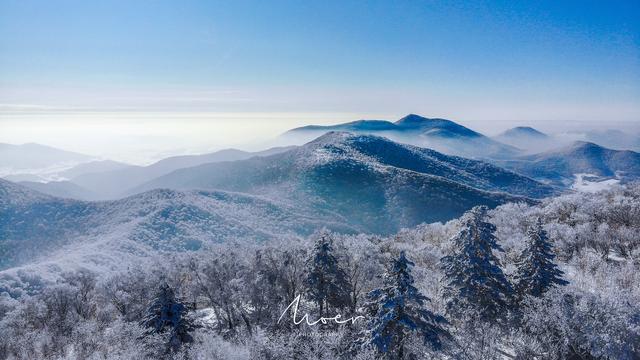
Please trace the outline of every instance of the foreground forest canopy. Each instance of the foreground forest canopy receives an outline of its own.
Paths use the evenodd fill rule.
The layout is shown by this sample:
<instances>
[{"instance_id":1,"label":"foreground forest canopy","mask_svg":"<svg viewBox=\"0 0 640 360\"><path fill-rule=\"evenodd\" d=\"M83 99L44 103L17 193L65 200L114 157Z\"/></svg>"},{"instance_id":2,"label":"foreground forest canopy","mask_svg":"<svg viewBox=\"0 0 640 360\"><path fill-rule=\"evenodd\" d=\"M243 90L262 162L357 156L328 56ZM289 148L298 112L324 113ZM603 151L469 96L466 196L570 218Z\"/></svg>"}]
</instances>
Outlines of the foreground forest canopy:
<instances>
[{"instance_id":1,"label":"foreground forest canopy","mask_svg":"<svg viewBox=\"0 0 640 360\"><path fill-rule=\"evenodd\" d=\"M424 224L390 236L350 235L319 231L303 242L223 243L200 251L169 254L153 266L139 266L106 278L85 269L67 273L55 284L39 283L0 289L0 359L146 359L343 359L637 359L640 353L640 186L631 184L593 194L577 193L543 200L540 204L509 203L492 210L477 206L458 219L443 223ZM341 325L331 320L311 326L294 323L293 312L283 312L299 295L298 321L306 313L311 321L338 315L356 320Z\"/></svg>"}]
</instances>

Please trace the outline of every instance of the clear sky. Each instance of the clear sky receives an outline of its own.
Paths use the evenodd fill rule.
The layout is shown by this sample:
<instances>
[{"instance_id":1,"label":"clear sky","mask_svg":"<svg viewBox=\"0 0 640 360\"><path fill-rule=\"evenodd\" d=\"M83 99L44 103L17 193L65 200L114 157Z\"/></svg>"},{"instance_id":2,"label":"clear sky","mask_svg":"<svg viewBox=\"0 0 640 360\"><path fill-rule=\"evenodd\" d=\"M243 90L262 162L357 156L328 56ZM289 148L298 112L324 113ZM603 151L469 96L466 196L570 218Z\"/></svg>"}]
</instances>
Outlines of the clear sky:
<instances>
[{"instance_id":1,"label":"clear sky","mask_svg":"<svg viewBox=\"0 0 640 360\"><path fill-rule=\"evenodd\" d=\"M94 152L102 153L115 142L149 142L148 151L155 151L154 144L163 143L163 151L218 147L253 141L305 123L328 123L365 118L397 118L409 113L449 118L489 133L518 123L547 128L563 123L601 126L605 123L636 124L640 119L640 1L307 1L86 1L60 1L0 0L0 142L37 141L79 150L100 145Z\"/></svg>"}]
</instances>

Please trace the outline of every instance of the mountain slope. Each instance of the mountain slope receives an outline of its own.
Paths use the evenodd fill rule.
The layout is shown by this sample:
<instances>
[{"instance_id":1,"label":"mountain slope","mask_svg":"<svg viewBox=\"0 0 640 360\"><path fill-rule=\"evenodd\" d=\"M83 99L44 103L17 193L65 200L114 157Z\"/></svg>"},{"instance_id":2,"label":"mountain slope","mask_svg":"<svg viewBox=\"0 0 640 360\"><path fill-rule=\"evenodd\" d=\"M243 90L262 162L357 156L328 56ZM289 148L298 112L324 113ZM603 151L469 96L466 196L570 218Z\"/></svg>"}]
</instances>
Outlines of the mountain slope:
<instances>
[{"instance_id":1,"label":"mountain slope","mask_svg":"<svg viewBox=\"0 0 640 360\"><path fill-rule=\"evenodd\" d=\"M329 133L304 146L268 156L228 162L210 163L174 171L143 186L152 190L114 201L89 202L52 197L0 179L0 289L3 281L13 281L26 271L46 274L54 279L56 274L72 268L83 267L99 271L109 271L168 252L195 250L219 242L297 238L324 227L341 232L353 233L358 232L388 234L419 223L450 220L479 203L493 207L508 201L532 201L527 198L506 193L541 196L550 193L551 189L527 178L483 162L445 155L431 150L395 143L385 138L344 133ZM181 190L153 189L158 187L168 187Z\"/></svg>"},{"instance_id":2,"label":"mountain slope","mask_svg":"<svg viewBox=\"0 0 640 360\"><path fill-rule=\"evenodd\" d=\"M76 184L69 181L52 181L47 183L27 181L20 181L18 184L45 194L57 197L64 198L84 200L91 200L97 197L93 192L83 188Z\"/></svg>"},{"instance_id":3,"label":"mountain slope","mask_svg":"<svg viewBox=\"0 0 640 360\"><path fill-rule=\"evenodd\" d=\"M281 203L250 195L218 191L189 191L155 190L116 201L90 202L62 199L49 196L0 179L0 270L28 263L66 262L82 263L86 266L119 267L119 257L145 257L166 251L194 250L212 243L227 241L255 241L308 235L314 230L324 227L344 232L355 232L340 217L328 212L310 212Z\"/></svg>"},{"instance_id":4,"label":"mountain slope","mask_svg":"<svg viewBox=\"0 0 640 360\"><path fill-rule=\"evenodd\" d=\"M494 139L502 143L518 147L519 148L524 149L530 152L538 152L552 149L558 147L558 143L562 141L554 138L531 127L521 126L509 129L495 137Z\"/></svg>"},{"instance_id":5,"label":"mountain slope","mask_svg":"<svg viewBox=\"0 0 640 360\"><path fill-rule=\"evenodd\" d=\"M499 191L509 192L513 194L541 197L551 194L552 189L527 178L483 162L444 155L435 151L396 143L382 137L331 132L301 147L276 155L233 162L214 163L175 171L145 184L133 191L143 191L156 188L190 189L199 188L245 192L275 199L285 199L291 203L308 204L311 208L333 211L348 219L349 223L367 232L391 233L401 227L412 226L419 223L448 220L460 214L475 204L495 205L520 198Z\"/></svg>"},{"instance_id":6,"label":"mountain slope","mask_svg":"<svg viewBox=\"0 0 640 360\"><path fill-rule=\"evenodd\" d=\"M560 149L524 157L514 160L499 162L499 164L522 174L559 186L565 187L570 185L577 174L589 174L597 177L608 178L616 177L624 182L640 179L640 153L627 150L614 150L602 147L593 143L579 141Z\"/></svg>"},{"instance_id":7,"label":"mountain slope","mask_svg":"<svg viewBox=\"0 0 640 360\"><path fill-rule=\"evenodd\" d=\"M436 135L442 137L473 138L482 138L483 135L470 129L449 120L437 118L427 118L414 114L410 114L395 122L394 124L405 131L419 131L424 134Z\"/></svg>"},{"instance_id":8,"label":"mountain slope","mask_svg":"<svg viewBox=\"0 0 640 360\"><path fill-rule=\"evenodd\" d=\"M584 135L586 141L593 142L605 147L618 150L631 150L636 152L640 152L640 129L636 128L637 129L627 129L624 131L616 129L612 129L596 131L587 131Z\"/></svg>"},{"instance_id":9,"label":"mountain slope","mask_svg":"<svg viewBox=\"0 0 640 360\"><path fill-rule=\"evenodd\" d=\"M273 148L259 152L249 152L233 149L222 150L210 154L178 156L164 159L148 166L131 166L111 171L91 173L82 175L75 177L72 181L78 185L95 193L98 199L111 199L122 197L126 190L178 169L195 166L207 163L223 161L232 161L249 158L255 156L265 156L284 151L290 148Z\"/></svg>"},{"instance_id":10,"label":"mountain slope","mask_svg":"<svg viewBox=\"0 0 640 360\"><path fill-rule=\"evenodd\" d=\"M344 131L357 132L374 131L397 130L401 130L401 128L392 122L384 120L358 120L356 121L334 125L321 126L319 125L310 125L293 129L288 131L290 133L310 131Z\"/></svg>"},{"instance_id":11,"label":"mountain slope","mask_svg":"<svg viewBox=\"0 0 640 360\"><path fill-rule=\"evenodd\" d=\"M77 163L90 160L91 156L80 154L51 147L33 143L18 145L0 143L0 168L20 170L29 169L36 169L49 167L57 165Z\"/></svg>"},{"instance_id":12,"label":"mountain slope","mask_svg":"<svg viewBox=\"0 0 640 360\"><path fill-rule=\"evenodd\" d=\"M134 166L120 162L109 160L98 160L77 165L67 170L63 171L58 174L61 177L65 179L72 179L85 174L100 173L110 171L114 171L129 168Z\"/></svg>"},{"instance_id":13,"label":"mountain slope","mask_svg":"<svg viewBox=\"0 0 640 360\"><path fill-rule=\"evenodd\" d=\"M515 127L507 130L500 134L499 137L510 138L532 138L545 139L549 138L549 136L531 127L525 126L518 126L520 127Z\"/></svg>"},{"instance_id":14,"label":"mountain slope","mask_svg":"<svg viewBox=\"0 0 640 360\"><path fill-rule=\"evenodd\" d=\"M361 120L348 123L326 126L320 126L314 125L293 129L283 134L282 138L286 141L308 141L330 131L347 131L362 134L376 134L384 136L396 141L423 147L431 148L444 153L476 158L485 157L506 158L518 154L519 150L512 146L506 145L485 136L450 120L435 118L427 118L411 113L395 122L380 120Z\"/></svg>"}]
</instances>

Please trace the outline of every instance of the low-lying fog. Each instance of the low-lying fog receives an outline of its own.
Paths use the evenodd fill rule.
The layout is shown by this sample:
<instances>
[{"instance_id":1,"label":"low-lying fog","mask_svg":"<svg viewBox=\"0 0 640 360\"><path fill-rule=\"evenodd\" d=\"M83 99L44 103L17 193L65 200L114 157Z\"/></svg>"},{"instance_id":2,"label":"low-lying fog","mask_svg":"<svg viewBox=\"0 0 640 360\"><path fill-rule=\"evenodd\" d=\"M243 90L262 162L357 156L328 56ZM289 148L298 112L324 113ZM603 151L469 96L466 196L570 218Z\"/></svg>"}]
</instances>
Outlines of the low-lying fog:
<instances>
[{"instance_id":1,"label":"low-lying fog","mask_svg":"<svg viewBox=\"0 0 640 360\"><path fill-rule=\"evenodd\" d=\"M70 112L63 113L4 115L0 118L0 143L15 144L36 143L93 156L99 159L109 159L137 165L146 165L169 156L206 153L226 148L235 148L250 151L257 151L276 146L298 145L311 140L310 135L280 137L286 130L311 124L328 125L353 121L364 118L394 121L404 115L384 114L320 113L95 113ZM595 141L604 146L623 149L628 147L633 150L640 132L640 125L633 121L608 122L596 121L514 121L506 120L486 121L442 116L491 137L498 136L501 132L516 126L530 126L552 136L551 140L545 143L535 142L523 142L516 145L530 152L536 152L577 140ZM396 141L409 142L397 137ZM421 114L428 117L432 114Z\"/></svg>"}]
</instances>

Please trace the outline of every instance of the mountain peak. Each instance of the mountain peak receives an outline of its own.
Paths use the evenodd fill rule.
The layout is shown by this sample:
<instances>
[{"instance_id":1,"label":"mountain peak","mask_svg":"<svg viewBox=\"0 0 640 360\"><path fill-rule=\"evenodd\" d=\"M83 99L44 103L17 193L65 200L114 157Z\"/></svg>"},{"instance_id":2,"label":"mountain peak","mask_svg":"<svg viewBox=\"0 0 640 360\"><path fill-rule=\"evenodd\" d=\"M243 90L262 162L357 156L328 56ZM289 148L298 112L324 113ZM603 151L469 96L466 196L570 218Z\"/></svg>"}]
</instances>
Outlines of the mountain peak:
<instances>
[{"instance_id":1,"label":"mountain peak","mask_svg":"<svg viewBox=\"0 0 640 360\"><path fill-rule=\"evenodd\" d=\"M189 189L212 189L250 194L273 199L285 204L303 204L299 211L329 210L333 213L368 231L385 233L393 229L427 221L439 221L460 213L478 202L493 206L500 204L516 196L544 197L554 190L527 178L484 162L446 155L436 151L396 142L385 137L351 132L329 131L314 140L292 150L272 157L255 158L233 162L212 163L178 170L150 181L132 190L138 192L156 188ZM455 197L455 201L442 200Z\"/></svg>"},{"instance_id":2,"label":"mountain peak","mask_svg":"<svg viewBox=\"0 0 640 360\"><path fill-rule=\"evenodd\" d=\"M574 142L568 147L569 149L574 151L578 150L587 151L602 150L607 148L605 148L592 142L584 141L579 140Z\"/></svg>"},{"instance_id":3,"label":"mountain peak","mask_svg":"<svg viewBox=\"0 0 640 360\"><path fill-rule=\"evenodd\" d=\"M357 133L342 131L331 131L324 134L303 146L301 147L313 148L331 146L351 147L357 144L371 144L369 143L385 144L391 146L396 145L409 147L412 145L401 145L388 138L378 135Z\"/></svg>"},{"instance_id":4,"label":"mountain peak","mask_svg":"<svg viewBox=\"0 0 640 360\"><path fill-rule=\"evenodd\" d=\"M428 118L414 114L410 114L393 123L397 126L406 130L418 130L424 134L434 137L447 138L456 138L461 137L474 138L481 137L484 136L468 128L450 120L439 118Z\"/></svg>"},{"instance_id":5,"label":"mountain peak","mask_svg":"<svg viewBox=\"0 0 640 360\"><path fill-rule=\"evenodd\" d=\"M414 121L427 120L427 118L413 113L411 113L407 115L398 120L397 122L410 121Z\"/></svg>"},{"instance_id":6,"label":"mountain peak","mask_svg":"<svg viewBox=\"0 0 640 360\"><path fill-rule=\"evenodd\" d=\"M524 137L522 136L537 138L548 138L548 135L534 128L527 126L519 126L507 130L500 135L506 137Z\"/></svg>"},{"instance_id":7,"label":"mountain peak","mask_svg":"<svg viewBox=\"0 0 640 360\"><path fill-rule=\"evenodd\" d=\"M329 144L342 142L347 139L356 136L355 134L350 132L344 131L328 131L310 142L306 145L317 144Z\"/></svg>"},{"instance_id":8,"label":"mountain peak","mask_svg":"<svg viewBox=\"0 0 640 360\"><path fill-rule=\"evenodd\" d=\"M428 118L415 114L408 114L395 122L396 125L401 126L407 127L410 126L420 126L424 124L426 122L437 120L443 120L445 119L434 119Z\"/></svg>"},{"instance_id":9,"label":"mountain peak","mask_svg":"<svg viewBox=\"0 0 640 360\"><path fill-rule=\"evenodd\" d=\"M591 146L600 147L600 146L592 142L581 140L577 140L573 142L572 146L575 147L586 147Z\"/></svg>"},{"instance_id":10,"label":"mountain peak","mask_svg":"<svg viewBox=\"0 0 640 360\"><path fill-rule=\"evenodd\" d=\"M567 156L572 157L578 154L589 154L600 153L611 150L591 142L579 140L559 148L548 150L532 156L537 157L565 157Z\"/></svg>"},{"instance_id":11,"label":"mountain peak","mask_svg":"<svg viewBox=\"0 0 640 360\"><path fill-rule=\"evenodd\" d=\"M484 135L450 120L439 118L429 118L414 114L409 114L394 122L381 120L363 120L333 125L324 126L314 125L293 129L285 133L288 139L300 143L312 143L319 133L325 133L331 131L345 131L360 134L378 134L397 142L408 143L423 147L427 147L445 153L470 157L496 157L501 158L519 153L518 149L490 139ZM318 141L327 141L325 138Z\"/></svg>"}]
</instances>

